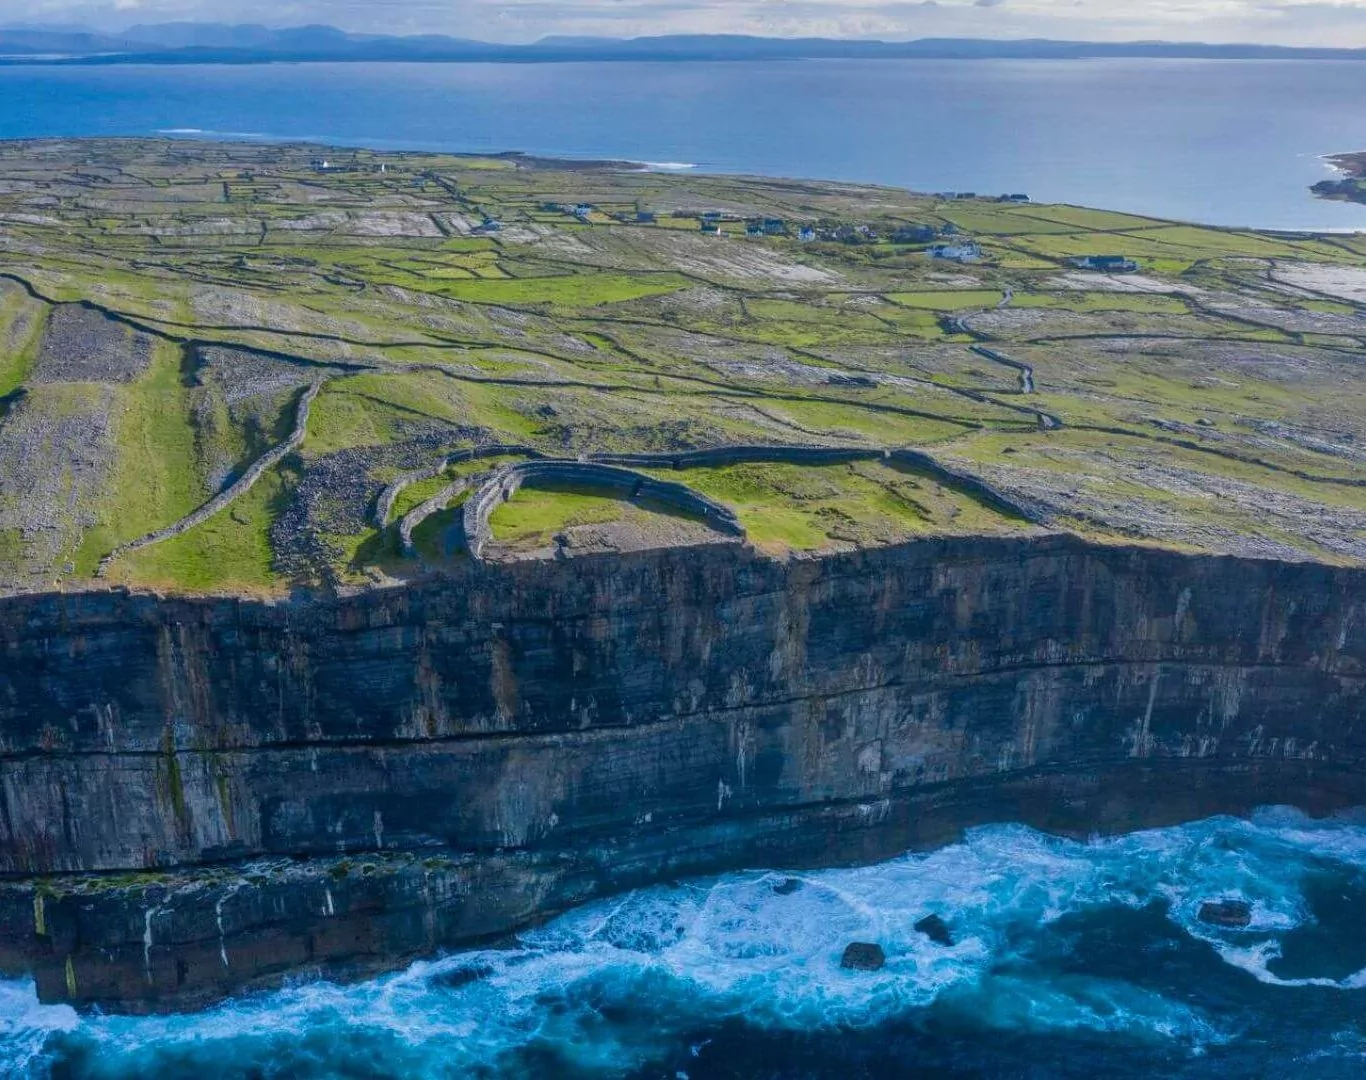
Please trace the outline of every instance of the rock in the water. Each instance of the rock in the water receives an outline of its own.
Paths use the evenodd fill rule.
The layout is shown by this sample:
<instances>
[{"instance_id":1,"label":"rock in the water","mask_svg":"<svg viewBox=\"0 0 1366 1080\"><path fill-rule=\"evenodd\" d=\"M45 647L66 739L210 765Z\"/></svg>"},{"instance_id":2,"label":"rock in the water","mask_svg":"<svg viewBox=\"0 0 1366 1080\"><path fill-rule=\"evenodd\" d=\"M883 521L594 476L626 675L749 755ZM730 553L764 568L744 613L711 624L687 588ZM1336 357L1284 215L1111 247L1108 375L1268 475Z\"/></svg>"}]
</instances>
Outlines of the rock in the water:
<instances>
[{"instance_id":1,"label":"rock in the water","mask_svg":"<svg viewBox=\"0 0 1366 1080\"><path fill-rule=\"evenodd\" d=\"M914 924L914 929L928 938L938 946L949 947L955 943L948 924L937 914L930 914L921 919Z\"/></svg>"},{"instance_id":2,"label":"rock in the water","mask_svg":"<svg viewBox=\"0 0 1366 1080\"><path fill-rule=\"evenodd\" d=\"M853 942L845 948L841 961L841 967L848 970L869 971L878 971L885 965L886 959L883 949L875 943Z\"/></svg>"},{"instance_id":3,"label":"rock in the water","mask_svg":"<svg viewBox=\"0 0 1366 1080\"><path fill-rule=\"evenodd\" d=\"M444 989L459 989L472 983L481 981L493 974L493 968L484 964L474 964L447 971L439 972L431 977L431 983Z\"/></svg>"},{"instance_id":4,"label":"rock in the water","mask_svg":"<svg viewBox=\"0 0 1366 1080\"><path fill-rule=\"evenodd\" d=\"M1250 925L1252 912L1250 903L1240 900L1204 901L1199 908L1198 917L1201 922L1224 928L1241 929Z\"/></svg>"},{"instance_id":5,"label":"rock in the water","mask_svg":"<svg viewBox=\"0 0 1366 1080\"><path fill-rule=\"evenodd\" d=\"M784 896L793 894L802 887L802 883L800 879L788 877L773 886L772 891L777 895Z\"/></svg>"}]
</instances>

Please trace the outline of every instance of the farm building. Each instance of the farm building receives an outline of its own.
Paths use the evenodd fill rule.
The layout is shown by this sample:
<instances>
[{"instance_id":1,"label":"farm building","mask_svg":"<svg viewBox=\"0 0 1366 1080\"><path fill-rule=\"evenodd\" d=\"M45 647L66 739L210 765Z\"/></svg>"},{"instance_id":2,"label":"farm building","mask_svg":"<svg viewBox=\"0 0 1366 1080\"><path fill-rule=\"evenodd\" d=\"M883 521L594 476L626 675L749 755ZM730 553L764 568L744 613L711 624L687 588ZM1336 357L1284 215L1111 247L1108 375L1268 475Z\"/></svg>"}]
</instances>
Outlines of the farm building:
<instances>
[{"instance_id":1,"label":"farm building","mask_svg":"<svg viewBox=\"0 0 1366 1080\"><path fill-rule=\"evenodd\" d=\"M1120 255L1092 255L1073 258L1068 260L1070 265L1080 269L1089 270L1106 273L1129 273L1136 272L1139 268L1138 263L1127 257Z\"/></svg>"}]
</instances>

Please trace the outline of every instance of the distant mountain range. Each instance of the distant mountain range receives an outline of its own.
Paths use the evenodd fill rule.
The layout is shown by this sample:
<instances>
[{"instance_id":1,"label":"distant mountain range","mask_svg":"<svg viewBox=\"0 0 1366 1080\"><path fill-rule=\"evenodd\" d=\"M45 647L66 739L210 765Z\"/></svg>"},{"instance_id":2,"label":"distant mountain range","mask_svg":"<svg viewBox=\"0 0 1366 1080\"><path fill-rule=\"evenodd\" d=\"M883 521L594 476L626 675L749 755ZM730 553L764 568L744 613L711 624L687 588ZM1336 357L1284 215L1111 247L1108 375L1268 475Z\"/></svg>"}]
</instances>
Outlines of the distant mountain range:
<instances>
[{"instance_id":1,"label":"distant mountain range","mask_svg":"<svg viewBox=\"0 0 1366 1080\"><path fill-rule=\"evenodd\" d=\"M338 61L414 61L555 62L647 60L664 61L710 60L747 61L831 58L858 59L978 59L995 58L1076 59L1116 57L1226 59L1366 59L1366 49L1302 48L1272 46L1156 42L1100 43L1045 40L927 39L902 42L813 38L794 39L725 35L681 35L625 39L550 37L531 44L499 44L434 35L394 36L352 34L326 25L280 29L251 25L171 23L134 26L115 34L59 27L0 29L0 63L57 63L76 64L163 63L167 64Z\"/></svg>"}]
</instances>

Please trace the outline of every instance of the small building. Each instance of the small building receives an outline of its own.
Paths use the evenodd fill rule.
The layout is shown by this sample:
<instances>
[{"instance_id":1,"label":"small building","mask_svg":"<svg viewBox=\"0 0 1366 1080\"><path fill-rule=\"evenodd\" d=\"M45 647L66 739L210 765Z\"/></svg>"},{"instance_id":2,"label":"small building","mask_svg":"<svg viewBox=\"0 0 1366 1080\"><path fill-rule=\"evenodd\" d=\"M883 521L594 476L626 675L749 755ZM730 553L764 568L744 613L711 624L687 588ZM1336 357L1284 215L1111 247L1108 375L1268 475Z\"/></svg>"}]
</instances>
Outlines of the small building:
<instances>
[{"instance_id":1,"label":"small building","mask_svg":"<svg viewBox=\"0 0 1366 1080\"><path fill-rule=\"evenodd\" d=\"M787 232L785 223L782 219L774 218L765 218L762 223L762 230L764 235L771 236L784 236Z\"/></svg>"},{"instance_id":2,"label":"small building","mask_svg":"<svg viewBox=\"0 0 1366 1080\"><path fill-rule=\"evenodd\" d=\"M929 253L932 258L965 263L978 262L982 257L982 248L974 241L969 240L950 244L939 244L929 249Z\"/></svg>"},{"instance_id":3,"label":"small building","mask_svg":"<svg viewBox=\"0 0 1366 1080\"><path fill-rule=\"evenodd\" d=\"M594 208L591 204L578 204L572 210L573 215L583 221L587 221L593 212Z\"/></svg>"},{"instance_id":4,"label":"small building","mask_svg":"<svg viewBox=\"0 0 1366 1080\"><path fill-rule=\"evenodd\" d=\"M490 218L486 218L481 224L471 229L471 235L486 235L500 232L503 226L498 219Z\"/></svg>"},{"instance_id":5,"label":"small building","mask_svg":"<svg viewBox=\"0 0 1366 1080\"><path fill-rule=\"evenodd\" d=\"M721 235L721 228L719 220L703 220L700 224L700 230L703 234L712 235Z\"/></svg>"},{"instance_id":6,"label":"small building","mask_svg":"<svg viewBox=\"0 0 1366 1080\"><path fill-rule=\"evenodd\" d=\"M1069 265L1081 269L1104 273L1132 273L1138 271L1139 267L1137 262L1125 256L1119 255L1091 255L1072 258L1068 260Z\"/></svg>"},{"instance_id":7,"label":"small building","mask_svg":"<svg viewBox=\"0 0 1366 1080\"><path fill-rule=\"evenodd\" d=\"M1004 194L1000 196L998 201L1003 203L1022 204L1026 204L1030 202L1030 198L1027 194L1019 193L1012 193L1010 194Z\"/></svg>"},{"instance_id":8,"label":"small building","mask_svg":"<svg viewBox=\"0 0 1366 1080\"><path fill-rule=\"evenodd\" d=\"M765 229L762 221L750 221L746 223L746 235L753 237L761 237L765 235Z\"/></svg>"},{"instance_id":9,"label":"small building","mask_svg":"<svg viewBox=\"0 0 1366 1080\"><path fill-rule=\"evenodd\" d=\"M721 221L723 214L719 211L706 211L700 215L701 221L705 223L717 223Z\"/></svg>"},{"instance_id":10,"label":"small building","mask_svg":"<svg viewBox=\"0 0 1366 1080\"><path fill-rule=\"evenodd\" d=\"M651 224L655 223L657 219L655 213L647 211L637 211L635 220L638 224Z\"/></svg>"},{"instance_id":11,"label":"small building","mask_svg":"<svg viewBox=\"0 0 1366 1080\"><path fill-rule=\"evenodd\" d=\"M815 228L808 225L800 227L798 231L798 241L805 243L815 241L817 236Z\"/></svg>"}]
</instances>

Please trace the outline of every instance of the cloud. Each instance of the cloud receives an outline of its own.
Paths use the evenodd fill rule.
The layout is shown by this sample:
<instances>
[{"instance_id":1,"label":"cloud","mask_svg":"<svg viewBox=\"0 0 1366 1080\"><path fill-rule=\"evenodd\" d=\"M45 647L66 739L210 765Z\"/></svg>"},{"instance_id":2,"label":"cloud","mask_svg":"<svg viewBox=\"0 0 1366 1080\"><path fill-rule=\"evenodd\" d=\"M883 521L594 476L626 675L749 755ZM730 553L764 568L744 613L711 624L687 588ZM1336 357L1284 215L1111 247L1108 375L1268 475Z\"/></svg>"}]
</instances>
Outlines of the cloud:
<instances>
[{"instance_id":1,"label":"cloud","mask_svg":"<svg viewBox=\"0 0 1366 1080\"><path fill-rule=\"evenodd\" d=\"M120 29L132 23L187 20L255 22L278 26L328 22L355 31L391 33L443 33L494 40L531 40L549 34L628 36L667 33L748 33L787 36L813 35L902 39L921 36L1054 37L1101 40L1148 38L1366 46L1366 0L959 0L234 0L230 14L221 0L0 0L0 24L83 23L105 29Z\"/></svg>"}]
</instances>

